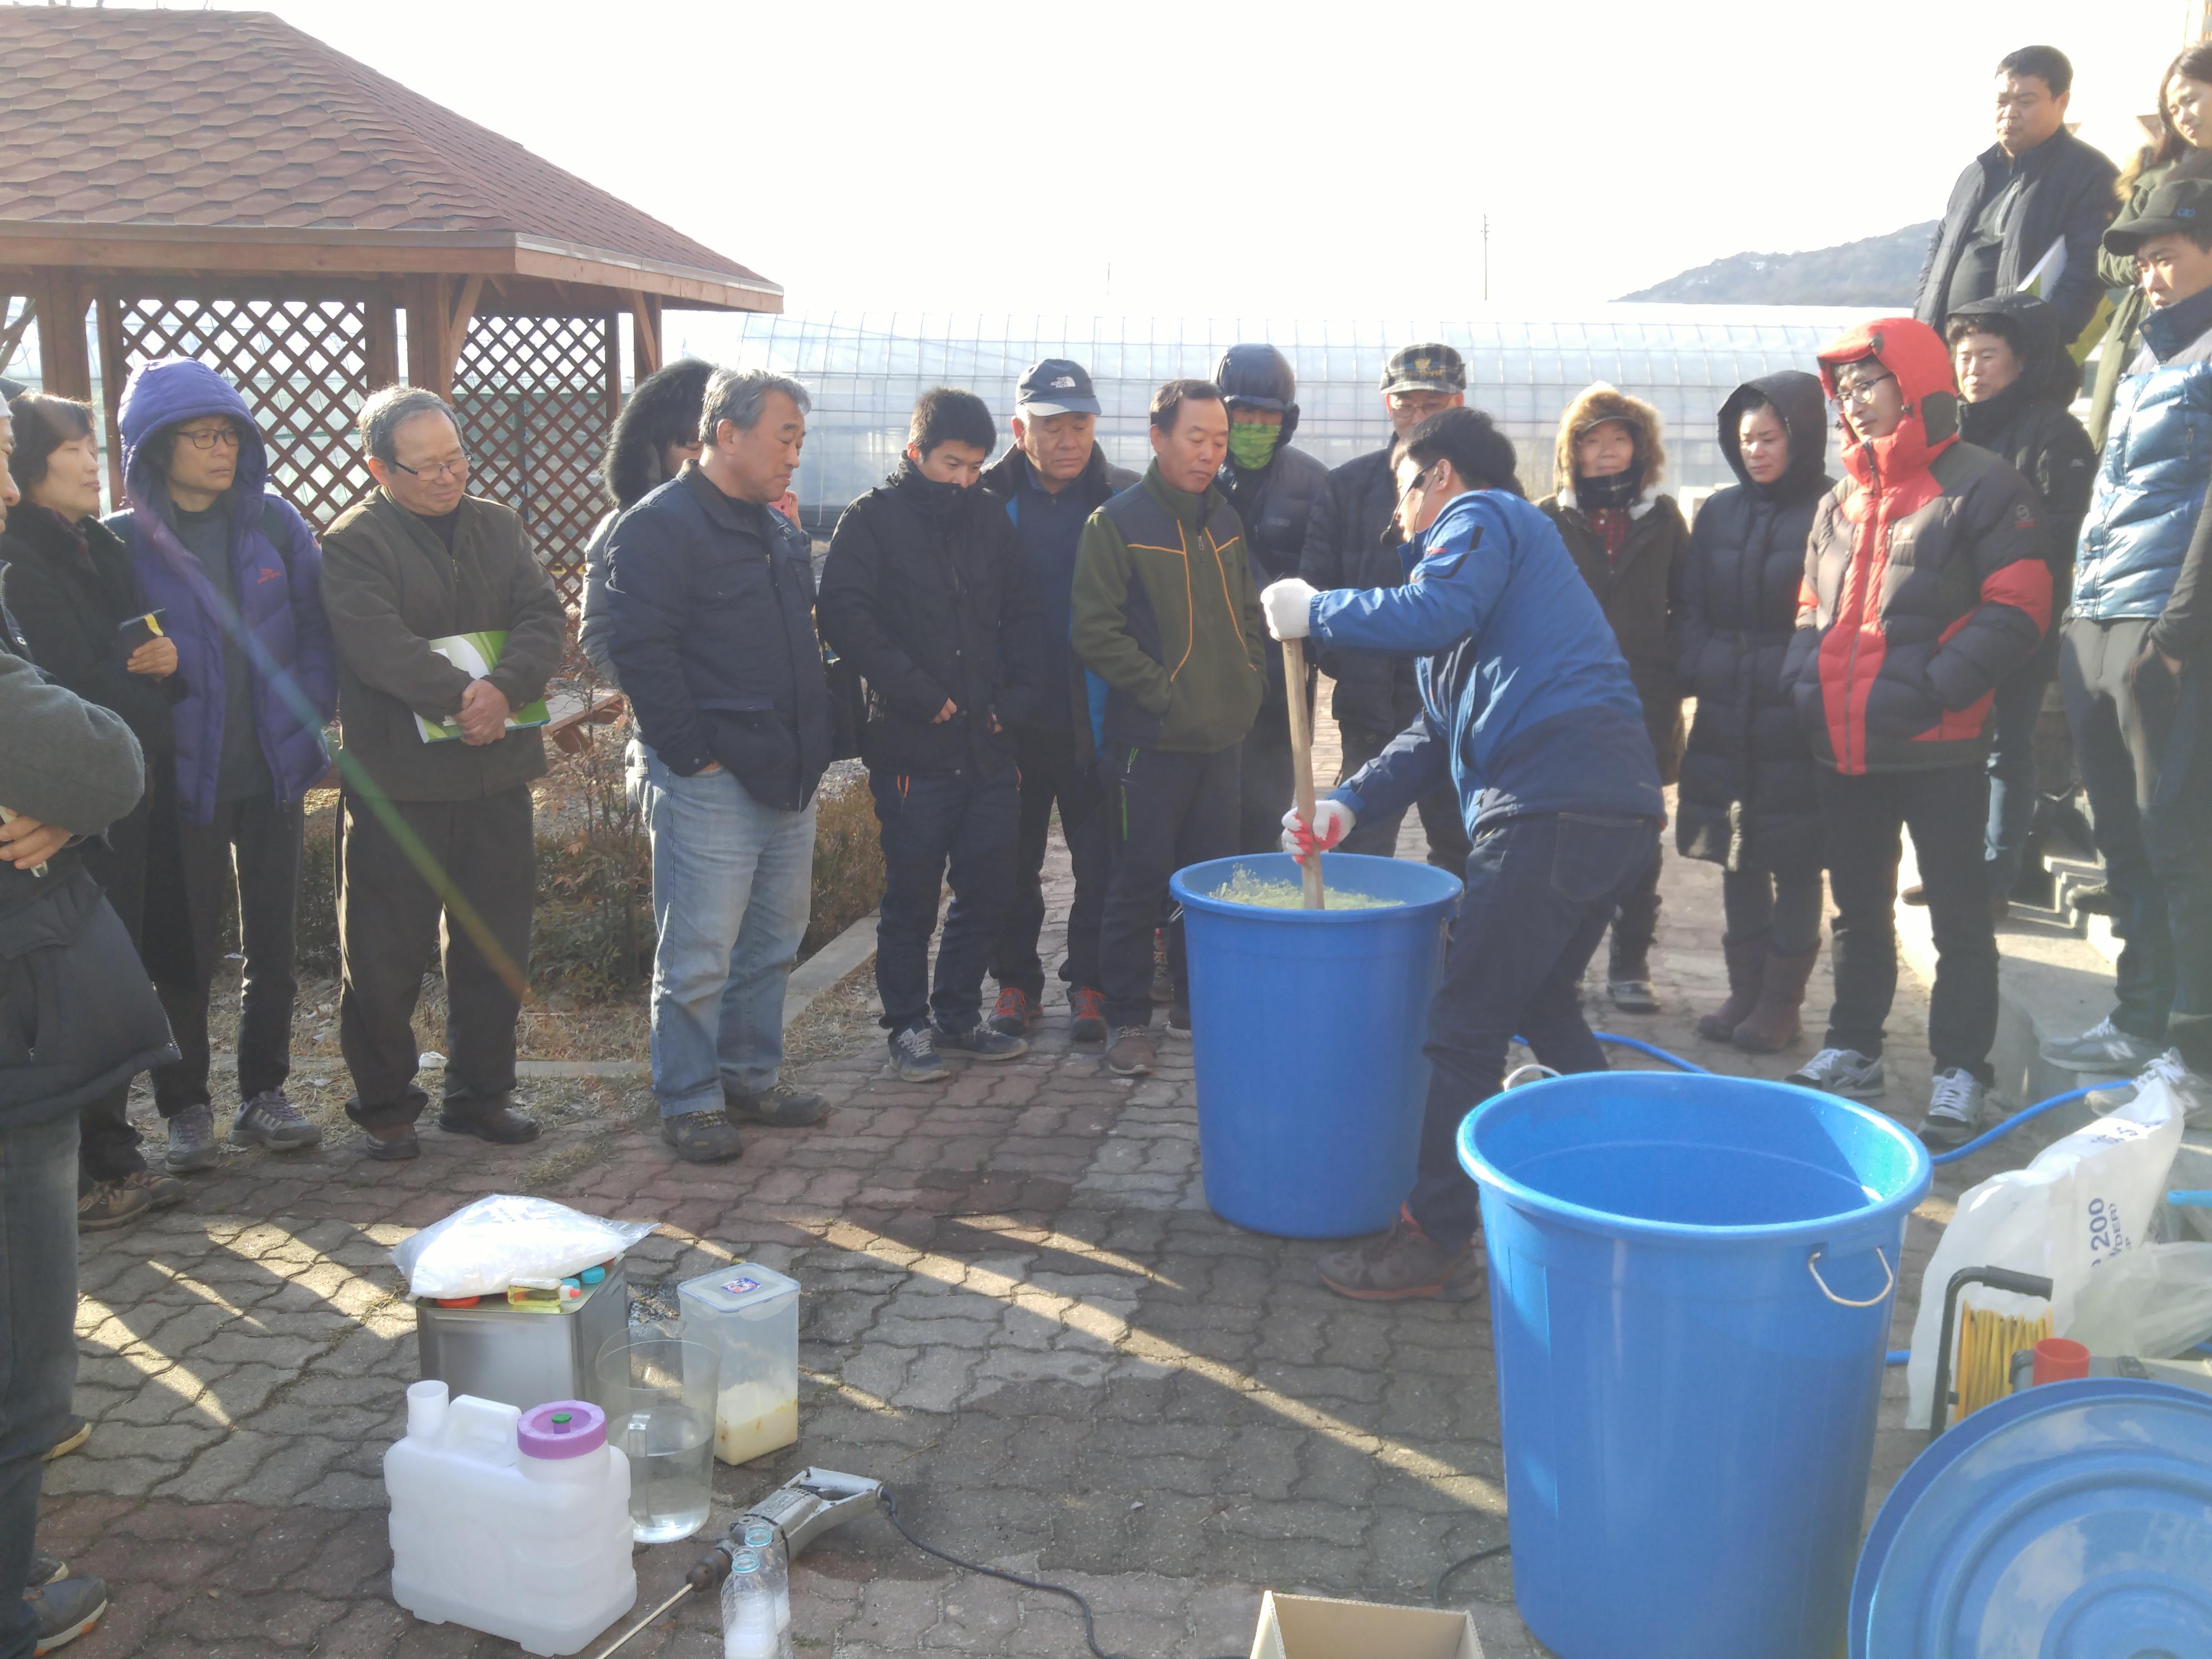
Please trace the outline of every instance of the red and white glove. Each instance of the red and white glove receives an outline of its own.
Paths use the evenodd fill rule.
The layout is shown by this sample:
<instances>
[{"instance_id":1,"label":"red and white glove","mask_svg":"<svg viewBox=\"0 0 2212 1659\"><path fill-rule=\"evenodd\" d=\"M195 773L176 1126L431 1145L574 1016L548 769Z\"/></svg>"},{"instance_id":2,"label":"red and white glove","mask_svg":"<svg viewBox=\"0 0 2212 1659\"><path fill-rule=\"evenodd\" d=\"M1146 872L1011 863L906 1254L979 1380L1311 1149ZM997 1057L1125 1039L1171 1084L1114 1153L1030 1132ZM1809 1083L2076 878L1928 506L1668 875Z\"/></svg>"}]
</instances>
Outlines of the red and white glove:
<instances>
[{"instance_id":1,"label":"red and white glove","mask_svg":"<svg viewBox=\"0 0 2212 1659\"><path fill-rule=\"evenodd\" d=\"M1309 854L1334 849L1350 832L1355 823L1355 814L1340 802L1329 799L1317 802L1313 822L1310 826L1294 807L1283 815L1282 848L1303 865Z\"/></svg>"}]
</instances>

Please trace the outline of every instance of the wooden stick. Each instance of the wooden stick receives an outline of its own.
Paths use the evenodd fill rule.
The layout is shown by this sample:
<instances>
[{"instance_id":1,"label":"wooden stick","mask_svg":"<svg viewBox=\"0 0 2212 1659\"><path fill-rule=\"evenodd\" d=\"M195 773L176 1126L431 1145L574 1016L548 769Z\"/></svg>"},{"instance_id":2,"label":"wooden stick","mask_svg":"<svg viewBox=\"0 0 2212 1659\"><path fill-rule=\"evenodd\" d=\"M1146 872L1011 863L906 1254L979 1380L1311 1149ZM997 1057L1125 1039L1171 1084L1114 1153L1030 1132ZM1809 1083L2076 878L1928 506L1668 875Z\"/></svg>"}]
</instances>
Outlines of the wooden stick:
<instances>
[{"instance_id":1,"label":"wooden stick","mask_svg":"<svg viewBox=\"0 0 2212 1659\"><path fill-rule=\"evenodd\" d=\"M1311 754L1312 737L1310 713L1306 702L1306 676L1303 639L1282 641L1288 700L1290 736L1294 772L1296 806L1300 816L1311 826L1316 809ZM1316 850L1301 866L1304 882L1304 908L1326 908L1320 854Z\"/></svg>"}]
</instances>

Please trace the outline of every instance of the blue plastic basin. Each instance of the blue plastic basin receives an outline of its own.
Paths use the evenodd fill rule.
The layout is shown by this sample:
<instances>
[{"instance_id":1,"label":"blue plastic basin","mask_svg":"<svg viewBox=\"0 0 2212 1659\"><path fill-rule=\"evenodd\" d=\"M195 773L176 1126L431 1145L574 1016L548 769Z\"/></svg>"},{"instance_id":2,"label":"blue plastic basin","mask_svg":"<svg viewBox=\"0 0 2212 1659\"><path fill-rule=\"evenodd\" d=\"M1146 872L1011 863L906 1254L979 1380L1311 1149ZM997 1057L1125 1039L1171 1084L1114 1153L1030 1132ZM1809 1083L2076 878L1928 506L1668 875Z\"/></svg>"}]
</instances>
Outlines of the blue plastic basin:
<instances>
[{"instance_id":1,"label":"blue plastic basin","mask_svg":"<svg viewBox=\"0 0 2212 1659\"><path fill-rule=\"evenodd\" d=\"M1299 881L1298 866L1285 854L1203 862L1176 873L1170 886L1185 915L1201 1163L1206 1198L1217 1214L1238 1225L1276 1236L1340 1238L1388 1227L1413 1183L1430 1070L1421 1047L1461 884L1452 874L1412 861L1332 853L1323 861L1329 886L1401 902L1392 907L1356 910L1272 909L1212 898L1240 867L1261 881Z\"/></svg>"},{"instance_id":2,"label":"blue plastic basin","mask_svg":"<svg viewBox=\"0 0 2212 1659\"><path fill-rule=\"evenodd\" d=\"M1547 1080L1499 1095L1468 1115L1458 1137L1462 1162L1480 1184L1516 1600L1529 1630L1565 1659L1833 1659L1844 1645L1905 1222L1931 1182L1929 1158L1915 1137L1878 1112L1837 1097L1756 1079L1607 1072Z\"/></svg>"}]
</instances>

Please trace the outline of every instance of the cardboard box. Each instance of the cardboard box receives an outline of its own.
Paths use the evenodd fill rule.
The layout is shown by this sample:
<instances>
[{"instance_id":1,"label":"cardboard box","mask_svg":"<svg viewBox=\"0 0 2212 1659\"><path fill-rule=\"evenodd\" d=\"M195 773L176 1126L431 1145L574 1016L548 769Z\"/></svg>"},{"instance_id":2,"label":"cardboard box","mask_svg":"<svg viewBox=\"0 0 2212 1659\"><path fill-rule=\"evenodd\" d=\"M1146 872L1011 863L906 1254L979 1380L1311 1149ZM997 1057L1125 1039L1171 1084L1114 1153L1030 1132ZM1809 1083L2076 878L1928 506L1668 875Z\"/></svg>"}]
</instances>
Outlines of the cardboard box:
<instances>
[{"instance_id":1,"label":"cardboard box","mask_svg":"<svg viewBox=\"0 0 2212 1659\"><path fill-rule=\"evenodd\" d=\"M1265 1594L1250 1659L1481 1659L1482 1650L1471 1616L1462 1612L1376 1605L1341 1600L1269 1593Z\"/></svg>"}]
</instances>

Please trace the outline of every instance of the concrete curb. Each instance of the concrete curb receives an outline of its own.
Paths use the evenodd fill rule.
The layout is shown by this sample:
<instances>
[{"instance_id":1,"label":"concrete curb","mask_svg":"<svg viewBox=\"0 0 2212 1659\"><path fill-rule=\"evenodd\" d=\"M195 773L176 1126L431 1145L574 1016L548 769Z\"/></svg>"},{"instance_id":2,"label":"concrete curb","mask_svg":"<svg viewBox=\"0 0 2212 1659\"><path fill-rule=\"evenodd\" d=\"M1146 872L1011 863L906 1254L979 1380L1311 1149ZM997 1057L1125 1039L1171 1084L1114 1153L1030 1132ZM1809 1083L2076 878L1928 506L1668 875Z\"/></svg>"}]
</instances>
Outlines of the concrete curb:
<instances>
[{"instance_id":1,"label":"concrete curb","mask_svg":"<svg viewBox=\"0 0 2212 1659\"><path fill-rule=\"evenodd\" d=\"M874 954L877 914L872 912L854 922L793 970L788 981L781 1021L787 1029L812 1006L816 1000L867 961ZM645 1060L584 1060L580 1061L520 1060L515 1067L519 1079L590 1079L616 1080L643 1080L650 1078L650 1062ZM295 1061L292 1069L300 1075L316 1077L344 1076L345 1068L342 1061L311 1058ZM211 1070L235 1073L237 1059L233 1052L211 1055Z\"/></svg>"}]
</instances>

